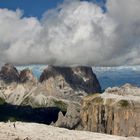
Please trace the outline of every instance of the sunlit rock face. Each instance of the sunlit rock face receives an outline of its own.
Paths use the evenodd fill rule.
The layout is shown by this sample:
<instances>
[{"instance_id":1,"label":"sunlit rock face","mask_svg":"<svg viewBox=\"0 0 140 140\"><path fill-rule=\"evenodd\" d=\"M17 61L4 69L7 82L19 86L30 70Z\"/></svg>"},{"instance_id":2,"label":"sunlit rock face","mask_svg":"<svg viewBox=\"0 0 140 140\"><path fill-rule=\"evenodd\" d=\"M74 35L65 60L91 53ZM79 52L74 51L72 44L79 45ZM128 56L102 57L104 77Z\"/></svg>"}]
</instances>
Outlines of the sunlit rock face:
<instances>
[{"instance_id":1,"label":"sunlit rock face","mask_svg":"<svg viewBox=\"0 0 140 140\"><path fill-rule=\"evenodd\" d=\"M117 87L112 88L108 88L103 94L98 94L90 96L85 97L83 101L81 115L82 120L85 130L93 131L94 132L98 132L116 135L127 136L140 136L140 88L132 86L132 85L127 84L119 88Z\"/></svg>"},{"instance_id":2,"label":"sunlit rock face","mask_svg":"<svg viewBox=\"0 0 140 140\"><path fill-rule=\"evenodd\" d=\"M113 94L111 95L118 95L123 96L127 98L131 98L128 96L133 96L133 100L137 99L137 96L140 97L140 88L132 85L130 84L126 84L121 87L114 87L110 88L110 87L105 90L105 93L108 93L109 95Z\"/></svg>"},{"instance_id":3,"label":"sunlit rock face","mask_svg":"<svg viewBox=\"0 0 140 140\"><path fill-rule=\"evenodd\" d=\"M37 80L34 76L31 70L27 68L21 71L19 76L20 78L20 82L24 83L29 82L37 83Z\"/></svg>"}]
</instances>

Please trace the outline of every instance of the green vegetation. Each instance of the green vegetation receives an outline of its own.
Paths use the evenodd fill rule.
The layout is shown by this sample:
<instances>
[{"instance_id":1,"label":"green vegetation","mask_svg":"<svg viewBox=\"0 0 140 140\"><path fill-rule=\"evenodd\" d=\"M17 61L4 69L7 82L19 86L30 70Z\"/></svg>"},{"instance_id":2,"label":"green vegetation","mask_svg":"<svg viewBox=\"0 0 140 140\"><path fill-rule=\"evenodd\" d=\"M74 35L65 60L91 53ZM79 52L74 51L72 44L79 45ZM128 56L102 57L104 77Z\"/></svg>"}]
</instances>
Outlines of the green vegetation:
<instances>
[{"instance_id":1,"label":"green vegetation","mask_svg":"<svg viewBox=\"0 0 140 140\"><path fill-rule=\"evenodd\" d=\"M53 103L54 101L54 106L59 108L63 111L66 112L67 110L68 105L62 101L54 100Z\"/></svg>"},{"instance_id":2,"label":"green vegetation","mask_svg":"<svg viewBox=\"0 0 140 140\"><path fill-rule=\"evenodd\" d=\"M16 122L17 120L17 118L15 117L9 117L7 120L11 122Z\"/></svg>"},{"instance_id":3,"label":"green vegetation","mask_svg":"<svg viewBox=\"0 0 140 140\"><path fill-rule=\"evenodd\" d=\"M5 100L1 98L0 99L0 105L3 105L5 102Z\"/></svg>"},{"instance_id":4,"label":"green vegetation","mask_svg":"<svg viewBox=\"0 0 140 140\"><path fill-rule=\"evenodd\" d=\"M119 105L122 107L128 107L129 106L129 102L126 100L121 100L120 102L119 100Z\"/></svg>"},{"instance_id":5,"label":"green vegetation","mask_svg":"<svg viewBox=\"0 0 140 140\"><path fill-rule=\"evenodd\" d=\"M85 97L90 97L99 96L101 94L97 93L92 93L90 94L89 94Z\"/></svg>"}]
</instances>

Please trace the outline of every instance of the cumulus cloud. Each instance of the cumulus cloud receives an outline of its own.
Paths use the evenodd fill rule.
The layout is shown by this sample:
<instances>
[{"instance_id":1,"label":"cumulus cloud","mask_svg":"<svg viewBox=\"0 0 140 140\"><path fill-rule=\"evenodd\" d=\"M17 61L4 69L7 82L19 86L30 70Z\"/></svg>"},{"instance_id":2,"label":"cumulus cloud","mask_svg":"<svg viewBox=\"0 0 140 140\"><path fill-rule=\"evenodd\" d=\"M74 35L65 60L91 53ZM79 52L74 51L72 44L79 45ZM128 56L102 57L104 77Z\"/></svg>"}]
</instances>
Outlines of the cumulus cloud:
<instances>
[{"instance_id":1,"label":"cumulus cloud","mask_svg":"<svg viewBox=\"0 0 140 140\"><path fill-rule=\"evenodd\" d=\"M44 13L43 17L40 21L34 17L26 18L20 10L12 11L5 9L0 9L0 63L8 62L18 64L25 64L36 63L43 64L66 65L73 65L77 64L79 65L102 66L131 65L135 65L140 64L140 14L140 0L107 0L106 7L107 11L104 13L102 9L94 3L86 1L81 1L73 0L71 1L67 0L56 8L48 11Z\"/></svg>"}]
</instances>

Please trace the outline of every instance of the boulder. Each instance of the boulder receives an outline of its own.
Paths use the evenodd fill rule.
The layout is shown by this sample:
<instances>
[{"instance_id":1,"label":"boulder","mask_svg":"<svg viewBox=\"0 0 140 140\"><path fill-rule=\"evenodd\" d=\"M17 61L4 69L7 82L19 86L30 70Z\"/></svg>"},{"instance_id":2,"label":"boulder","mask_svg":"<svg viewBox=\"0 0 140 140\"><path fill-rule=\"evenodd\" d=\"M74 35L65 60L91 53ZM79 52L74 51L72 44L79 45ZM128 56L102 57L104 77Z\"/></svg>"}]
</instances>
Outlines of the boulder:
<instances>
[{"instance_id":1,"label":"boulder","mask_svg":"<svg viewBox=\"0 0 140 140\"><path fill-rule=\"evenodd\" d=\"M58 119L56 123L55 122L55 126L64 128L73 129L81 129L81 125L80 112L80 108L81 106L77 104L72 104L72 103L68 105L70 106L68 106L66 114L64 116L62 112L59 112Z\"/></svg>"}]
</instances>

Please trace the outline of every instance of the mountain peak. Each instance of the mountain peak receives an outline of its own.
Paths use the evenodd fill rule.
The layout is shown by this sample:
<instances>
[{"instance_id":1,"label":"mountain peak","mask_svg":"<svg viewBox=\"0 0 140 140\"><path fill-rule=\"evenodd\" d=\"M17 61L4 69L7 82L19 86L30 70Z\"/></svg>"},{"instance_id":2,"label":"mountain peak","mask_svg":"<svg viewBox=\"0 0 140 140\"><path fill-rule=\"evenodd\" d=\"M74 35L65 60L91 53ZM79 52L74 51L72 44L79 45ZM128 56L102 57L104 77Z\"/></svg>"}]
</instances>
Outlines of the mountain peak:
<instances>
[{"instance_id":1,"label":"mountain peak","mask_svg":"<svg viewBox=\"0 0 140 140\"><path fill-rule=\"evenodd\" d=\"M8 63L6 64L1 68L0 73L0 78L6 82L18 82L19 80L19 75L18 71L14 66L14 65Z\"/></svg>"},{"instance_id":2,"label":"mountain peak","mask_svg":"<svg viewBox=\"0 0 140 140\"><path fill-rule=\"evenodd\" d=\"M91 93L100 92L101 90L100 84L99 83L97 79L95 74L93 72L91 67L82 66L70 67L51 66L50 66L48 66L43 72L40 77L40 82L48 81L51 78L56 79L53 81L58 81L57 85L58 84L59 84L61 80L62 85L59 85L60 88L66 88L65 85L68 85L73 89L81 90L87 93Z\"/></svg>"},{"instance_id":3,"label":"mountain peak","mask_svg":"<svg viewBox=\"0 0 140 140\"><path fill-rule=\"evenodd\" d=\"M25 69L20 72L20 82L24 83L29 81L34 83L38 82L37 81L32 72L32 71L28 68Z\"/></svg>"}]
</instances>

